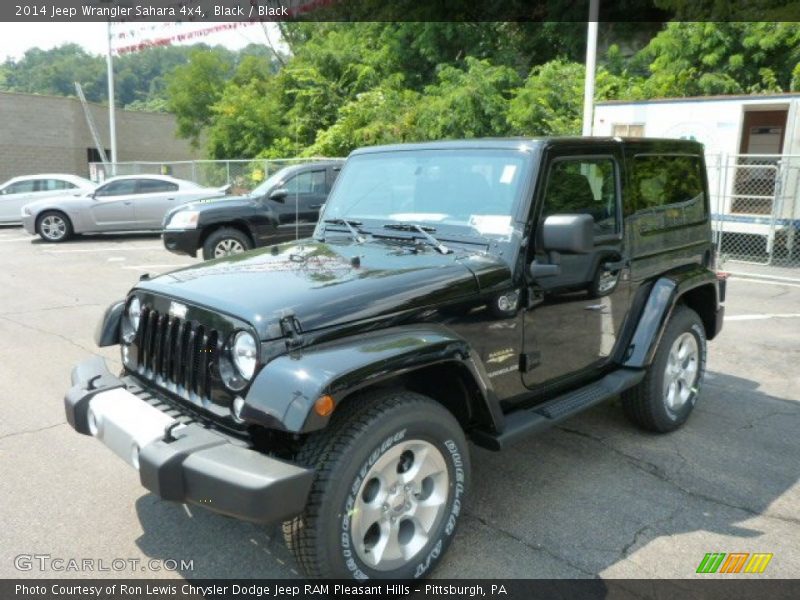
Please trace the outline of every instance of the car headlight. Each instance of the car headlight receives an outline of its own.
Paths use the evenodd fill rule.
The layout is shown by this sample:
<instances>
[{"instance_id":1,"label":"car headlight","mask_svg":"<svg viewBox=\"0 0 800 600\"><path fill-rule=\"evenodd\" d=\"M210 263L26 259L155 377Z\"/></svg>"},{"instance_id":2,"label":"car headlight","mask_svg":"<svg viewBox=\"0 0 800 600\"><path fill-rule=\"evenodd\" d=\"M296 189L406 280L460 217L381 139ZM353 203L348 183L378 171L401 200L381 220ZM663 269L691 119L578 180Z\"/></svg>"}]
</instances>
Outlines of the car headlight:
<instances>
[{"instance_id":1,"label":"car headlight","mask_svg":"<svg viewBox=\"0 0 800 600\"><path fill-rule=\"evenodd\" d=\"M258 349L255 338L249 333L241 330L235 337L231 349L232 361L240 374L245 380L249 380L253 377L257 363Z\"/></svg>"},{"instance_id":2,"label":"car headlight","mask_svg":"<svg viewBox=\"0 0 800 600\"><path fill-rule=\"evenodd\" d=\"M197 227L199 212L187 210L181 210L172 215L165 228L168 229L194 229Z\"/></svg>"},{"instance_id":3,"label":"car headlight","mask_svg":"<svg viewBox=\"0 0 800 600\"><path fill-rule=\"evenodd\" d=\"M142 309L141 311L141 303L138 297L134 296L128 305L127 316L132 327L134 332L138 331Z\"/></svg>"}]
</instances>

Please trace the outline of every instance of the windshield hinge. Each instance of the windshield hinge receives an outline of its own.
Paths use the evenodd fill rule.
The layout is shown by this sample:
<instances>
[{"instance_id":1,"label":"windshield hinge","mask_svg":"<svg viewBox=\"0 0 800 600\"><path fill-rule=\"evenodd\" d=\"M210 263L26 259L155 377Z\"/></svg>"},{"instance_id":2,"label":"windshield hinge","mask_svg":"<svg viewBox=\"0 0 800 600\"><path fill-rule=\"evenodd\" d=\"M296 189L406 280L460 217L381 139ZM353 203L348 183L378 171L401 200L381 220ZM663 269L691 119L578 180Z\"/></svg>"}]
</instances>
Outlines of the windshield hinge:
<instances>
[{"instance_id":1,"label":"windshield hinge","mask_svg":"<svg viewBox=\"0 0 800 600\"><path fill-rule=\"evenodd\" d=\"M282 335L285 337L287 349L293 349L302 346L304 340L303 339L301 327L299 321L293 313L289 313L282 316L279 321Z\"/></svg>"}]
</instances>

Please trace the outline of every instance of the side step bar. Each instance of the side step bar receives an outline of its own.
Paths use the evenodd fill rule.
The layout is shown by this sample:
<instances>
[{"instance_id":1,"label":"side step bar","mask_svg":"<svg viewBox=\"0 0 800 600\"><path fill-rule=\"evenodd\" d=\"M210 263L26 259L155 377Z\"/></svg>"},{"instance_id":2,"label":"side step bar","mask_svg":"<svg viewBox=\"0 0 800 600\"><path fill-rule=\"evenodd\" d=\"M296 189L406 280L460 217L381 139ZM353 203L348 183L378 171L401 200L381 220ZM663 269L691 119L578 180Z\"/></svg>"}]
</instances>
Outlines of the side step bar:
<instances>
[{"instance_id":1,"label":"side step bar","mask_svg":"<svg viewBox=\"0 0 800 600\"><path fill-rule=\"evenodd\" d=\"M492 433L484 431L472 431L472 441L478 445L491 450L499 450L555 425L577 414L617 395L639 383L644 377L646 370L622 369L608 374L600 380L581 388L562 395L537 406L508 413L505 417L505 427L501 433Z\"/></svg>"}]
</instances>

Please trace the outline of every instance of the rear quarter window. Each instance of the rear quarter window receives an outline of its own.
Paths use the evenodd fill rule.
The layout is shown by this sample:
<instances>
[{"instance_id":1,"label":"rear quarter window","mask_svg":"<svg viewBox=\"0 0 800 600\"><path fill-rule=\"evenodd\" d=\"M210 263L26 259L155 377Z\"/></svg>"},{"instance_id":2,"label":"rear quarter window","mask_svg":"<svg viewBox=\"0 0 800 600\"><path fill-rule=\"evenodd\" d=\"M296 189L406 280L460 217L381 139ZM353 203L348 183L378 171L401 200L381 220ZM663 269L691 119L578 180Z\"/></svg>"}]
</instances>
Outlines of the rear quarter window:
<instances>
[{"instance_id":1,"label":"rear quarter window","mask_svg":"<svg viewBox=\"0 0 800 600\"><path fill-rule=\"evenodd\" d=\"M636 155L633 160L632 191L636 213L642 220L640 231L644 232L692 224L705 221L707 203L703 173L703 162L699 156L683 155L657 155Z\"/></svg>"}]
</instances>

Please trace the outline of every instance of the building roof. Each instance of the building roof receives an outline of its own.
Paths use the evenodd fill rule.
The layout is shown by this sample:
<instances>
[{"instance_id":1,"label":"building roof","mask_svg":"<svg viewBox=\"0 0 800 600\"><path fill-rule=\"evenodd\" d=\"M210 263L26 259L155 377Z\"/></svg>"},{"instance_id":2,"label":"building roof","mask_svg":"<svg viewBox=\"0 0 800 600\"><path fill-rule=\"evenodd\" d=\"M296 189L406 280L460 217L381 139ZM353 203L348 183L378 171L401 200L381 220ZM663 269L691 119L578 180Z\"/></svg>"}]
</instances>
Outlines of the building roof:
<instances>
[{"instance_id":1,"label":"building roof","mask_svg":"<svg viewBox=\"0 0 800 600\"><path fill-rule=\"evenodd\" d=\"M732 101L763 101L766 103L777 101L786 101L794 99L800 99L800 93L789 93L742 95L726 95L660 98L645 100L615 100L599 101L595 103L596 106L615 105L622 105L676 103L709 102Z\"/></svg>"}]
</instances>

